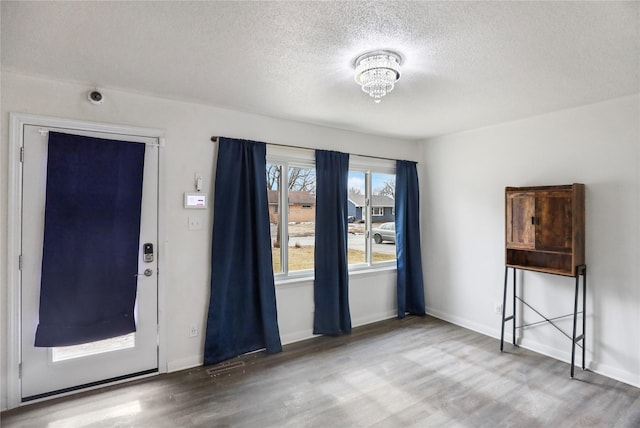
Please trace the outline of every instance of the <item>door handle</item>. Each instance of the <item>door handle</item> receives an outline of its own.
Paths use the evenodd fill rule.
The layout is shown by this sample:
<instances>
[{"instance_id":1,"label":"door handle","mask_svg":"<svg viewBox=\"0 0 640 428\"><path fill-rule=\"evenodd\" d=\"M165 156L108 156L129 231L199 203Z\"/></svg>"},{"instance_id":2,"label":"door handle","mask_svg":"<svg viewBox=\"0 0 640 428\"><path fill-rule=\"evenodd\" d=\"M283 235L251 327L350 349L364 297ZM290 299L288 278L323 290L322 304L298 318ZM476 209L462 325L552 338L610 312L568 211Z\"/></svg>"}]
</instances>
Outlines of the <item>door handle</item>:
<instances>
[{"instance_id":1,"label":"door handle","mask_svg":"<svg viewBox=\"0 0 640 428\"><path fill-rule=\"evenodd\" d=\"M152 276L153 272L152 269L148 268L142 273L139 273L134 276L145 276L149 277Z\"/></svg>"}]
</instances>

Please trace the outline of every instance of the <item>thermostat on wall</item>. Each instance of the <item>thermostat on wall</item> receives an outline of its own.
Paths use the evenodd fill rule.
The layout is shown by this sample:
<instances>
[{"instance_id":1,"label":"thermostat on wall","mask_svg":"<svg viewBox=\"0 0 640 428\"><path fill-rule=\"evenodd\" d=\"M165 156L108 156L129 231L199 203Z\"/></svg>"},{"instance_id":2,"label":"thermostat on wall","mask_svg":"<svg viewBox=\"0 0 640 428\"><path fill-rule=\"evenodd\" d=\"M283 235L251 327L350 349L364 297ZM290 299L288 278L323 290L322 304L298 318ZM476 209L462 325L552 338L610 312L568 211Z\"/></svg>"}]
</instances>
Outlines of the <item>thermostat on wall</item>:
<instances>
[{"instance_id":1,"label":"thermostat on wall","mask_svg":"<svg viewBox=\"0 0 640 428\"><path fill-rule=\"evenodd\" d=\"M191 193L185 192L184 197L184 208L191 209L202 209L207 208L207 201L206 194L198 192L196 193Z\"/></svg>"}]
</instances>

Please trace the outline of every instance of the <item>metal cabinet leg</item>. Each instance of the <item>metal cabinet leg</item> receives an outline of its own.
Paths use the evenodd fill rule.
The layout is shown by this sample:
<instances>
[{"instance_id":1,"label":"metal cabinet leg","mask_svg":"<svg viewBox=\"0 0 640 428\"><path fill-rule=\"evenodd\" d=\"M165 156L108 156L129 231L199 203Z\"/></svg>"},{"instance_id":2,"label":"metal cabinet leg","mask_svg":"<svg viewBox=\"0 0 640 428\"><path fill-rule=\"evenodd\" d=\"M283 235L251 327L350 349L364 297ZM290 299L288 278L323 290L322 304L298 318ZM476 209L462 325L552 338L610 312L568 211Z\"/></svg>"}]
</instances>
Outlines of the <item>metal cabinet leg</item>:
<instances>
[{"instance_id":1,"label":"metal cabinet leg","mask_svg":"<svg viewBox=\"0 0 640 428\"><path fill-rule=\"evenodd\" d=\"M577 312L578 312L579 283L580 276L578 272L575 278L575 292L574 303L573 322L572 345L571 358L570 377L573 378L574 376L575 352L576 340Z\"/></svg>"},{"instance_id":2,"label":"metal cabinet leg","mask_svg":"<svg viewBox=\"0 0 640 428\"><path fill-rule=\"evenodd\" d=\"M585 370L586 366L585 364L586 344L586 295L587 289L586 291L587 285L587 268L585 265L583 268L583 292L582 315L582 370Z\"/></svg>"},{"instance_id":3,"label":"metal cabinet leg","mask_svg":"<svg viewBox=\"0 0 640 428\"><path fill-rule=\"evenodd\" d=\"M512 315L506 316L507 291L508 287L508 275L509 267L505 267L504 286L503 290L502 311L501 339L500 342L500 351L502 352L504 348L504 341L505 323L512 320L512 333L513 337L512 341L513 345L516 345L516 276L516 270L517 269L513 268L513 296Z\"/></svg>"},{"instance_id":4,"label":"metal cabinet leg","mask_svg":"<svg viewBox=\"0 0 640 428\"><path fill-rule=\"evenodd\" d=\"M513 292L512 314L512 342L515 347L516 345L516 281L517 283L516 276L516 268L513 268L513 287L512 294Z\"/></svg>"},{"instance_id":5,"label":"metal cabinet leg","mask_svg":"<svg viewBox=\"0 0 640 428\"><path fill-rule=\"evenodd\" d=\"M575 348L578 342L581 342L582 356L581 366L584 371L585 367L585 363L586 347L585 343L586 329L586 266L584 265L579 267L576 276L574 305L573 322L572 348L570 375L572 379L574 377L575 361ZM582 285L583 283L582 292L582 333L578 336L576 336L577 325L578 303L580 287L580 276L582 276Z\"/></svg>"},{"instance_id":6,"label":"metal cabinet leg","mask_svg":"<svg viewBox=\"0 0 640 428\"><path fill-rule=\"evenodd\" d=\"M504 332L506 319L505 318L506 305L507 287L508 271L508 267L505 267L504 284L503 292L502 309L502 320L501 331L500 350L502 353L504 346Z\"/></svg>"}]
</instances>

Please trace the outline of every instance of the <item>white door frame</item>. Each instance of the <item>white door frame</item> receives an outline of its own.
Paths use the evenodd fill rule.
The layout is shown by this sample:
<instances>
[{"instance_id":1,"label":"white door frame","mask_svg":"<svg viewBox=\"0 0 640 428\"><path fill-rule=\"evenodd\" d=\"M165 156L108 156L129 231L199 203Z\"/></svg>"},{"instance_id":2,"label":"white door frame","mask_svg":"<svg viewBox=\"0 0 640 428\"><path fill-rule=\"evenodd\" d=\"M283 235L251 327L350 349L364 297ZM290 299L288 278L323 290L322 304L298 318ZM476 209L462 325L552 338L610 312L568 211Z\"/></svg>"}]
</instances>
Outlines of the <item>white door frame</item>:
<instances>
[{"instance_id":1,"label":"white door frame","mask_svg":"<svg viewBox=\"0 0 640 428\"><path fill-rule=\"evenodd\" d=\"M22 246L21 237L22 223L22 174L21 149L23 145L23 126L28 125L62 128L157 138L159 143L158 212L158 278L158 373L167 373L165 298L165 288L168 277L166 219L165 212L166 202L165 193L166 185L165 178L164 131L159 129L143 128L18 113L10 113L10 129L8 163L8 220L7 247L7 318L8 322L7 337L7 404L8 410L22 405L20 372L21 354L21 279L19 263L20 250Z\"/></svg>"}]
</instances>

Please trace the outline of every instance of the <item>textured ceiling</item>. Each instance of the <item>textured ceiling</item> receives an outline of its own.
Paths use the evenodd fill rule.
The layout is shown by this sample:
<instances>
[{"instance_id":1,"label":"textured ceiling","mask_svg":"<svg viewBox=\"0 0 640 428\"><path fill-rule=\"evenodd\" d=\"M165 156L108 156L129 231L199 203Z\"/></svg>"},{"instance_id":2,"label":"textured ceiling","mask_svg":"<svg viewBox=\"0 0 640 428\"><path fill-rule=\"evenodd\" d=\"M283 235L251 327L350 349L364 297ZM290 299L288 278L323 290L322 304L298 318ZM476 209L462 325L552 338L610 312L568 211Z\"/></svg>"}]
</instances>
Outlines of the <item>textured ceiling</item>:
<instances>
[{"instance_id":1,"label":"textured ceiling","mask_svg":"<svg viewBox=\"0 0 640 428\"><path fill-rule=\"evenodd\" d=\"M115 88L376 134L416 139L479 127L640 92L640 2L162 2L2 2L1 43L2 69L107 88ZM376 49L394 49L404 56L403 74L395 89L377 105L353 82L353 61L360 53Z\"/></svg>"}]
</instances>

